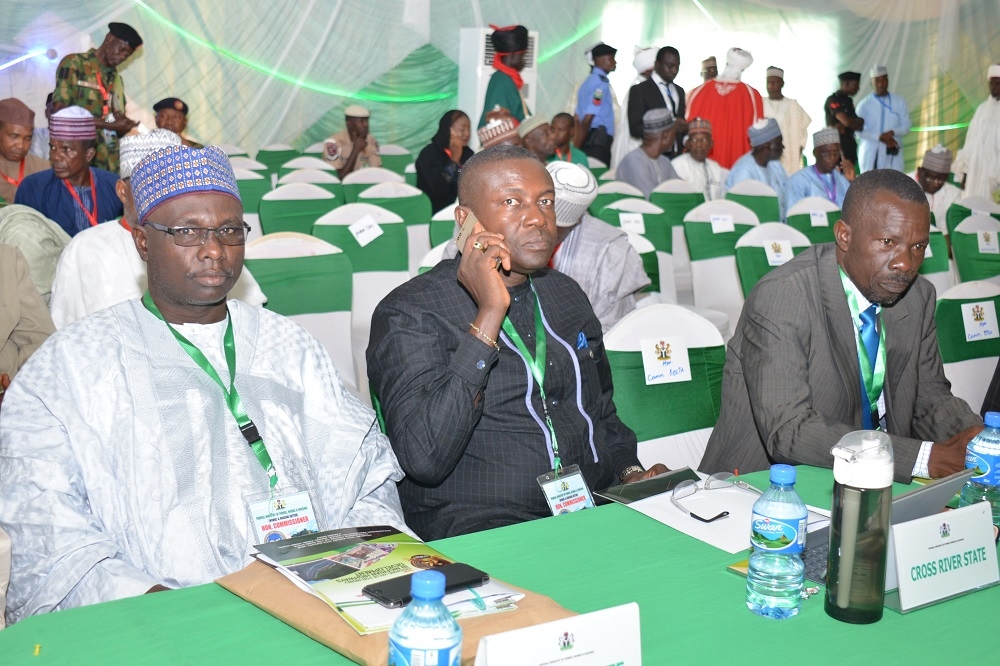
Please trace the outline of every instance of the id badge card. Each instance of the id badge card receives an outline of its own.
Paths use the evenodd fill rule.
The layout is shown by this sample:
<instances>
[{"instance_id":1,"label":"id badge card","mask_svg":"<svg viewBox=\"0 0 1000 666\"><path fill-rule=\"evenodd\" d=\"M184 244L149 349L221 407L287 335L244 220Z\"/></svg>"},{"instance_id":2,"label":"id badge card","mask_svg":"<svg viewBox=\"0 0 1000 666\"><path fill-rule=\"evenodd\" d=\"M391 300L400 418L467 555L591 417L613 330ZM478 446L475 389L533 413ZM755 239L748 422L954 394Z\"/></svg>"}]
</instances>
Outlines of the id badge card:
<instances>
[{"instance_id":1,"label":"id badge card","mask_svg":"<svg viewBox=\"0 0 1000 666\"><path fill-rule=\"evenodd\" d=\"M537 480L545 496L551 512L555 515L569 513L595 506L592 496L586 481L577 465L564 467L558 474L554 471L538 476Z\"/></svg>"},{"instance_id":2,"label":"id badge card","mask_svg":"<svg viewBox=\"0 0 1000 666\"><path fill-rule=\"evenodd\" d=\"M256 539L253 543L264 543L276 541L319 531L319 528L310 495L307 491L290 490L278 494L262 493L247 497L248 510Z\"/></svg>"}]
</instances>

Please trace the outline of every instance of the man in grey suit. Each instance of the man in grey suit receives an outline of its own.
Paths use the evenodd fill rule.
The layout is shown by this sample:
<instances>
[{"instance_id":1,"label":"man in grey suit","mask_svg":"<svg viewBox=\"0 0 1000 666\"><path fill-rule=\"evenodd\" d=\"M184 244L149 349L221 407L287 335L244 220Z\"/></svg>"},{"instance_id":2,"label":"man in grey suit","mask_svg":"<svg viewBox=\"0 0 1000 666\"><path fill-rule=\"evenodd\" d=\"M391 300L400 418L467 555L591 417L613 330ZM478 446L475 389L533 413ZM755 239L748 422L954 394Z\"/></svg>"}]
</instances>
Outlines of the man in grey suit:
<instances>
[{"instance_id":1,"label":"man in grey suit","mask_svg":"<svg viewBox=\"0 0 1000 666\"><path fill-rule=\"evenodd\" d=\"M721 413L700 466L706 472L738 469L741 473L764 469L774 462L832 467L831 448L848 432L877 425L893 438L896 481L909 482L912 476L941 477L963 469L967 442L982 429L982 421L965 402L953 396L943 372L933 316L935 300L932 284L917 276L929 238L929 208L918 184L898 171L875 170L858 177L851 185L844 202L842 219L835 224L835 243L813 246L763 278L749 295L728 350L723 380ZM865 332L865 313L869 313L870 334Z\"/></svg>"}]
</instances>

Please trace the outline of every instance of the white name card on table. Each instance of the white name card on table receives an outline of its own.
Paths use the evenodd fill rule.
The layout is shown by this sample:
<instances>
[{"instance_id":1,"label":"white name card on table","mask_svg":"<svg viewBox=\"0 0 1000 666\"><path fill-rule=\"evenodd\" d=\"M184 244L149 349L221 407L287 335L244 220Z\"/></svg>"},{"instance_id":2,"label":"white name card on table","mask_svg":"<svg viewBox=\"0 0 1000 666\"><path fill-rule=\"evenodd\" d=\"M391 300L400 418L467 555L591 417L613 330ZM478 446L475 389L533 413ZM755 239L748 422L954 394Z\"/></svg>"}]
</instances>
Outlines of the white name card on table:
<instances>
[{"instance_id":1,"label":"white name card on table","mask_svg":"<svg viewBox=\"0 0 1000 666\"><path fill-rule=\"evenodd\" d=\"M371 215L366 215L347 227L361 247L365 247L384 233L380 226Z\"/></svg>"},{"instance_id":2,"label":"white name card on table","mask_svg":"<svg viewBox=\"0 0 1000 666\"><path fill-rule=\"evenodd\" d=\"M999 583L1000 578L990 505L984 501L957 510L947 511L893 526L891 538L895 556L900 611L904 613L939 601Z\"/></svg>"},{"instance_id":3,"label":"white name card on table","mask_svg":"<svg viewBox=\"0 0 1000 666\"><path fill-rule=\"evenodd\" d=\"M646 384L650 385L680 382L692 380L688 350L684 339L679 337L665 337L640 340L642 358Z\"/></svg>"},{"instance_id":4,"label":"white name card on table","mask_svg":"<svg viewBox=\"0 0 1000 666\"><path fill-rule=\"evenodd\" d=\"M1000 330L997 325L997 318L995 304L992 300L974 303L966 303L961 305L963 321L967 342L971 342L1000 337Z\"/></svg>"},{"instance_id":5,"label":"white name card on table","mask_svg":"<svg viewBox=\"0 0 1000 666\"><path fill-rule=\"evenodd\" d=\"M763 246L769 266L776 267L788 262L794 255L791 244L788 240L769 240L763 242Z\"/></svg>"},{"instance_id":6,"label":"white name card on table","mask_svg":"<svg viewBox=\"0 0 1000 666\"><path fill-rule=\"evenodd\" d=\"M977 231L978 246L980 254L1000 254L1000 243L998 243L997 232L988 230Z\"/></svg>"},{"instance_id":7,"label":"white name card on table","mask_svg":"<svg viewBox=\"0 0 1000 666\"><path fill-rule=\"evenodd\" d=\"M640 234L646 234L644 222L644 217L642 213L629 212L631 213L619 213L619 220L620 228L626 232Z\"/></svg>"},{"instance_id":8,"label":"white name card on table","mask_svg":"<svg viewBox=\"0 0 1000 666\"><path fill-rule=\"evenodd\" d=\"M637 666L641 665L640 618L638 603L633 603L484 637L480 640L474 666L541 666L555 664L578 666Z\"/></svg>"},{"instance_id":9,"label":"white name card on table","mask_svg":"<svg viewBox=\"0 0 1000 666\"><path fill-rule=\"evenodd\" d=\"M810 211L810 223L812 227L829 227L829 219L826 212L818 211Z\"/></svg>"},{"instance_id":10,"label":"white name card on table","mask_svg":"<svg viewBox=\"0 0 1000 666\"><path fill-rule=\"evenodd\" d=\"M732 215L726 214L717 214L709 216L713 234L725 233L735 231L734 221Z\"/></svg>"}]
</instances>

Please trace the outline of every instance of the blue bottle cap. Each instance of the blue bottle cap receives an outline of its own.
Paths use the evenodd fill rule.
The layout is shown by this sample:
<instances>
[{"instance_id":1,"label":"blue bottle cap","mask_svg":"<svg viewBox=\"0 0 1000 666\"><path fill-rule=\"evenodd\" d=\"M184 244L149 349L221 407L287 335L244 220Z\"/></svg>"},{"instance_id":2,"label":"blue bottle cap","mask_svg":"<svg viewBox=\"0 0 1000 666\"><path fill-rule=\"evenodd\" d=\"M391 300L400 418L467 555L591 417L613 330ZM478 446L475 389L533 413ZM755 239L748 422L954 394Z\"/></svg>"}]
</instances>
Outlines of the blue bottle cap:
<instances>
[{"instance_id":1,"label":"blue bottle cap","mask_svg":"<svg viewBox=\"0 0 1000 666\"><path fill-rule=\"evenodd\" d=\"M770 469L770 482L782 485L791 485L795 483L796 479L796 469L792 466L785 464L773 464Z\"/></svg>"},{"instance_id":2,"label":"blue bottle cap","mask_svg":"<svg viewBox=\"0 0 1000 666\"><path fill-rule=\"evenodd\" d=\"M411 578L411 596L416 599L429 600L441 599L444 595L446 579L444 575L440 572L432 570L427 570L414 573Z\"/></svg>"},{"instance_id":3,"label":"blue bottle cap","mask_svg":"<svg viewBox=\"0 0 1000 666\"><path fill-rule=\"evenodd\" d=\"M986 427L996 428L1000 428L1000 412L991 411L986 413L984 420Z\"/></svg>"}]
</instances>

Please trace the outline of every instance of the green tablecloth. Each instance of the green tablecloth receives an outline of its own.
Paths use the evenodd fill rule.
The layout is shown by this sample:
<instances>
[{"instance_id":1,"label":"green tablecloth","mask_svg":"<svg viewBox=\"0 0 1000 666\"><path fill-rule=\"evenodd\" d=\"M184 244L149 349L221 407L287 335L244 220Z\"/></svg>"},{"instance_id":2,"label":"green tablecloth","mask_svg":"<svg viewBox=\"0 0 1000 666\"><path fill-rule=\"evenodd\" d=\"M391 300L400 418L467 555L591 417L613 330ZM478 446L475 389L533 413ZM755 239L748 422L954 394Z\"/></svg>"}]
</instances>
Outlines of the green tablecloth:
<instances>
[{"instance_id":1,"label":"green tablecloth","mask_svg":"<svg viewBox=\"0 0 1000 666\"><path fill-rule=\"evenodd\" d=\"M800 615L784 622L759 618L745 609L745 580L725 570L727 565L742 558L706 545L623 506L614 505L437 542L433 545L448 555L488 571L493 577L545 594L574 611L587 612L635 601L640 607L644 663L729 663L750 658L756 645L802 646L809 664L877 663L954 664L963 647L962 636L993 636L995 611L1000 603L1000 585L903 616L887 610L881 623L857 626L837 622L824 614L822 594L805 601ZM5 664L103 663L186 664L250 662L273 658L292 664L345 664L350 662L216 585L205 585L29 618L0 633L0 659ZM829 470L799 467L798 489L807 504L830 507L832 480ZM766 472L742 477L760 487L766 486ZM41 646L39 657L32 657L36 644Z\"/></svg>"}]
</instances>

